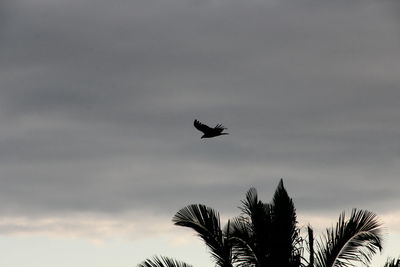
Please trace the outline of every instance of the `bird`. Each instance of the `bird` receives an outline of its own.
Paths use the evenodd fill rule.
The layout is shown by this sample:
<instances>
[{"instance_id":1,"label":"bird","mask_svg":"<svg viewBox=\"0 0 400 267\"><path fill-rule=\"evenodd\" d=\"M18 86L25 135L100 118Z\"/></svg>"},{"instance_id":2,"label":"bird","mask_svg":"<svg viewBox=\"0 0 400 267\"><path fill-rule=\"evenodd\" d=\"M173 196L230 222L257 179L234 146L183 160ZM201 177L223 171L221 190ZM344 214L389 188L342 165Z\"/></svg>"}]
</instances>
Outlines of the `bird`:
<instances>
[{"instance_id":1,"label":"bird","mask_svg":"<svg viewBox=\"0 0 400 267\"><path fill-rule=\"evenodd\" d=\"M210 127L202 123L196 119L194 121L194 127L198 130L202 132L203 132L203 136L201 136L201 139L206 138L210 138L222 135L227 135L230 133L222 132L222 131L226 129L228 129L221 125L223 124L218 124L213 128Z\"/></svg>"}]
</instances>

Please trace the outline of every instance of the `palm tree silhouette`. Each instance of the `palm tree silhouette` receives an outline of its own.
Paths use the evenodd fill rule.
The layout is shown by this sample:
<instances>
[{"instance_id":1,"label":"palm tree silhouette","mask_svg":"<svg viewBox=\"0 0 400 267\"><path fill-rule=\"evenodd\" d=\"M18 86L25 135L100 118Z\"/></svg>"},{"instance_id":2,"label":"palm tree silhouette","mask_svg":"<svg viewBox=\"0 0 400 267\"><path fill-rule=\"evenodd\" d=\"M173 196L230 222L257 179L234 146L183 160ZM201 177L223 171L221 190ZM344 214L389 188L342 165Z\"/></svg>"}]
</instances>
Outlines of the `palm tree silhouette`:
<instances>
[{"instance_id":1,"label":"palm tree silhouette","mask_svg":"<svg viewBox=\"0 0 400 267\"><path fill-rule=\"evenodd\" d=\"M308 243L300 235L300 229L297 225L295 206L284 187L281 179L275 192L271 203L264 203L259 199L255 188L250 189L242 203L240 215L228 221L225 227L221 228L219 213L211 208L201 204L195 204L189 205L177 212L172 219L175 225L191 228L204 242L209 249L212 258L217 267L345 267L352 266L354 262L361 262L367 265L374 254L382 249L381 226L375 214L369 211L353 209L348 220L343 211L335 227L328 228L321 239L317 241L314 250L314 237L312 228L308 226ZM165 257L154 257L141 263L137 267L191 267L189 264ZM305 249L305 243L308 244L310 255L308 261L302 256ZM384 267L399 267L394 260Z\"/></svg>"}]
</instances>

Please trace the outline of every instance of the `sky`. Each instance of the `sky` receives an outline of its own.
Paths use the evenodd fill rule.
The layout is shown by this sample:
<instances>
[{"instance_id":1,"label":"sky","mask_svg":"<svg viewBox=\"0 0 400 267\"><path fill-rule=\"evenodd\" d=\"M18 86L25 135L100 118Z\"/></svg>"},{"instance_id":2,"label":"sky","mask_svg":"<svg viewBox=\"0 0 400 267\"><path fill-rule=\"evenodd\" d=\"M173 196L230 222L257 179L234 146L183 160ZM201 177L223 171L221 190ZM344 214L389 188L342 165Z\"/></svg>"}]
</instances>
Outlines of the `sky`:
<instances>
[{"instance_id":1,"label":"sky","mask_svg":"<svg viewBox=\"0 0 400 267\"><path fill-rule=\"evenodd\" d=\"M400 228L400 116L400 2L392 0L121 0L1 0L0 5L0 235L0 267L29 267L72 266L77 267L134 266L152 255L171 256L197 266L213 266L206 249L190 230L173 226L171 218L180 208L193 203L203 203L219 211L223 221L240 213L238 207L249 187L256 187L261 199L269 203L281 177L295 203L300 227L309 224L320 230L335 224L340 212L358 208L375 212L384 225L385 241L383 254L376 257L372 266L381 266L387 256L400 256ZM192 125L195 118L212 126L222 123L231 135L205 140Z\"/></svg>"}]
</instances>

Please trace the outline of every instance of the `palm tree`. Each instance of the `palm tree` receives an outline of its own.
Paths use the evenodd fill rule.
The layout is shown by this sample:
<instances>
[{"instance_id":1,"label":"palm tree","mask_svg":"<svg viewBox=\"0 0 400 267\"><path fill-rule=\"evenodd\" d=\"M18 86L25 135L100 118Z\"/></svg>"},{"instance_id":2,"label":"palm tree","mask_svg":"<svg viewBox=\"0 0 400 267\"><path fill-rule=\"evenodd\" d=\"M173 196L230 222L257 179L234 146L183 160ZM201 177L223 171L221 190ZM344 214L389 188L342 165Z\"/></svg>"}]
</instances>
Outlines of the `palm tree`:
<instances>
[{"instance_id":1,"label":"palm tree","mask_svg":"<svg viewBox=\"0 0 400 267\"><path fill-rule=\"evenodd\" d=\"M219 213L205 205L195 204L187 206L176 213L173 219L175 225L192 228L204 242L209 249L213 260L218 267L342 267L351 266L355 262L369 263L373 254L382 249L381 226L378 221L376 215L369 211L354 209L347 220L344 212L341 214L335 227L326 230L325 234L316 244L316 252L314 252L314 239L312 227L308 227L308 241L310 256L308 262L303 258L304 242L300 235L300 229L297 225L295 208L292 200L285 189L281 179L271 203L263 203L258 197L256 189L252 188L247 192L246 197L242 202L241 215L230 220L222 231ZM143 262L137 267L190 267L189 264L164 257L154 257ZM392 267L397 265L388 265L387 267Z\"/></svg>"}]
</instances>

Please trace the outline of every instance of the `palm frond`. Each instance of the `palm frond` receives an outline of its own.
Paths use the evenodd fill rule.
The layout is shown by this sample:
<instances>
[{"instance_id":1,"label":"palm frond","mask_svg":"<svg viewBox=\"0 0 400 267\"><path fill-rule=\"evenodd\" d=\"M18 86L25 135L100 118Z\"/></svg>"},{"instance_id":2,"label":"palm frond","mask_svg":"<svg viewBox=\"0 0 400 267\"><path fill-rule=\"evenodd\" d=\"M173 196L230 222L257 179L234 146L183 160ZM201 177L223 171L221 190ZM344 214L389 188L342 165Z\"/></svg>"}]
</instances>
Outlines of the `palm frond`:
<instances>
[{"instance_id":1,"label":"palm frond","mask_svg":"<svg viewBox=\"0 0 400 267\"><path fill-rule=\"evenodd\" d=\"M244 214L248 219L244 221L248 224L247 228L248 228L251 234L251 240L247 240L247 242L252 242L247 244L247 246L252 248L253 252L253 257L256 261L259 266L266 266L270 252L271 221L271 205L264 203L258 199L257 192L255 188L250 188L246 195L246 198L242 202L243 207L240 208Z\"/></svg>"},{"instance_id":2,"label":"palm frond","mask_svg":"<svg viewBox=\"0 0 400 267\"><path fill-rule=\"evenodd\" d=\"M257 191L254 187L250 188L246 194L246 196L245 200L242 200L243 207L239 207L240 210L245 214L249 216L251 216L253 208L259 202L258 199Z\"/></svg>"},{"instance_id":3,"label":"palm frond","mask_svg":"<svg viewBox=\"0 0 400 267\"><path fill-rule=\"evenodd\" d=\"M229 239L232 246L233 262L237 267L248 266L254 266L257 261L257 256L255 252L256 248L255 246L253 230L252 230L247 218L240 216L241 217L236 217L231 220L228 227L224 230L225 234Z\"/></svg>"},{"instance_id":4,"label":"palm frond","mask_svg":"<svg viewBox=\"0 0 400 267\"><path fill-rule=\"evenodd\" d=\"M231 267L231 247L228 241L224 237L220 224L220 218L218 213L211 208L200 204L194 204L185 207L176 213L172 220L175 225L186 227L193 229L209 248L213 259L214 259L218 266L223 267Z\"/></svg>"},{"instance_id":5,"label":"palm frond","mask_svg":"<svg viewBox=\"0 0 400 267\"><path fill-rule=\"evenodd\" d=\"M272 234L272 247L271 245L273 260L273 265L278 266L288 266L297 265L292 261L299 261L300 257L299 251L295 248L301 240L299 237L299 230L297 226L296 211L292 200L284 187L282 179L281 179L273 197L273 200L271 205L272 209L272 225L273 229Z\"/></svg>"},{"instance_id":6,"label":"palm frond","mask_svg":"<svg viewBox=\"0 0 400 267\"><path fill-rule=\"evenodd\" d=\"M309 254L309 258L308 267L314 267L314 255L315 257L314 250L314 232L311 226L309 226L307 227L308 235L308 242Z\"/></svg>"},{"instance_id":7,"label":"palm frond","mask_svg":"<svg viewBox=\"0 0 400 267\"><path fill-rule=\"evenodd\" d=\"M155 256L151 259L148 259L139 264L137 267L192 267L192 265L187 264L187 263L180 261L167 257L159 256L160 257Z\"/></svg>"},{"instance_id":8,"label":"palm frond","mask_svg":"<svg viewBox=\"0 0 400 267\"><path fill-rule=\"evenodd\" d=\"M388 258L385 264L384 267L400 267L400 256L398 259L393 258L393 259Z\"/></svg>"},{"instance_id":9,"label":"palm frond","mask_svg":"<svg viewBox=\"0 0 400 267\"><path fill-rule=\"evenodd\" d=\"M327 229L325 234L321 241L317 243L318 252L316 254L316 267L339 267L354 266L354 262L360 262L366 265L370 262L371 258L378 250L381 251L382 247L381 226L375 214L370 211L353 209L351 213L350 218L346 220L344 211L339 217L339 221L334 228Z\"/></svg>"}]
</instances>

